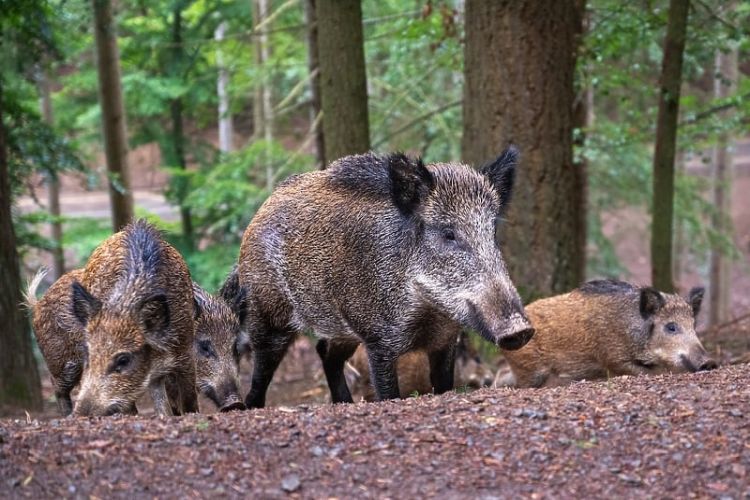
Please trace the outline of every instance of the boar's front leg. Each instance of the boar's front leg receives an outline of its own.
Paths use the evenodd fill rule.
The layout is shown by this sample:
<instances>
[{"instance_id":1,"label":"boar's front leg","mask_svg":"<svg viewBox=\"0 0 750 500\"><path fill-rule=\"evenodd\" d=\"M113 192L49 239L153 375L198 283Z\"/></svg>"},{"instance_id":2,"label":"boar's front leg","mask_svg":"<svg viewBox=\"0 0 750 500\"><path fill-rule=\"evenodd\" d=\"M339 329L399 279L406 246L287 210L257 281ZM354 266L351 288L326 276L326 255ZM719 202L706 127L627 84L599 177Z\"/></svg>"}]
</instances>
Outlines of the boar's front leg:
<instances>
[{"instance_id":1,"label":"boar's front leg","mask_svg":"<svg viewBox=\"0 0 750 500\"><path fill-rule=\"evenodd\" d=\"M156 414L162 416L169 416L173 415L172 407L170 403L165 385L166 377L159 377L151 382L149 385L149 392L153 401L154 409Z\"/></svg>"},{"instance_id":2,"label":"boar's front leg","mask_svg":"<svg viewBox=\"0 0 750 500\"><path fill-rule=\"evenodd\" d=\"M54 379L55 395L58 408L62 415L66 416L71 414L73 407L70 395L73 389L80 381L82 375L83 367L82 362L72 361L67 361L64 366L62 372L59 377Z\"/></svg>"},{"instance_id":3,"label":"boar's front leg","mask_svg":"<svg viewBox=\"0 0 750 500\"><path fill-rule=\"evenodd\" d=\"M325 339L320 339L316 345L316 349L321 359L329 388L331 393L331 397L332 403L352 403L353 400L345 379L344 372L344 366L346 362L354 353L357 347L357 343L338 343L329 341Z\"/></svg>"},{"instance_id":4,"label":"boar's front leg","mask_svg":"<svg viewBox=\"0 0 750 500\"><path fill-rule=\"evenodd\" d=\"M375 391L379 401L391 399L396 399L400 397L396 368L396 363L399 356L386 347L373 343L367 343L366 348L369 362L371 378L371 382Z\"/></svg>"},{"instance_id":5,"label":"boar's front leg","mask_svg":"<svg viewBox=\"0 0 750 500\"><path fill-rule=\"evenodd\" d=\"M275 372L286 353L289 346L296 336L296 330L290 328L278 329L265 329L254 332L252 336L254 365L250 391L246 394L245 403L246 408L263 408L265 405L266 393Z\"/></svg>"},{"instance_id":6,"label":"boar's front leg","mask_svg":"<svg viewBox=\"0 0 750 500\"><path fill-rule=\"evenodd\" d=\"M454 383L455 347L455 342L451 342L449 346L443 349L429 352L428 355L430 366L430 379L435 394L442 394L453 389Z\"/></svg>"},{"instance_id":7,"label":"boar's front leg","mask_svg":"<svg viewBox=\"0 0 750 500\"><path fill-rule=\"evenodd\" d=\"M179 398L180 414L191 413L198 413L198 400L196 386L196 381L195 368L193 363L188 363L185 368L175 374L175 384L178 390Z\"/></svg>"}]
</instances>

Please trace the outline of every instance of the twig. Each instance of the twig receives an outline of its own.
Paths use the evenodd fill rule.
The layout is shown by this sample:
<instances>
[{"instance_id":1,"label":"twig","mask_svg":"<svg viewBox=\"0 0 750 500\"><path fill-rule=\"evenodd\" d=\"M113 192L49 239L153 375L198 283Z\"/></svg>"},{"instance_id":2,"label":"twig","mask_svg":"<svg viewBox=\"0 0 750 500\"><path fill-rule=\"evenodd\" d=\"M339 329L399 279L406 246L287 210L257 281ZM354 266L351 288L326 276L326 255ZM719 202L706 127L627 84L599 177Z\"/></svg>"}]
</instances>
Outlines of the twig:
<instances>
[{"instance_id":1,"label":"twig","mask_svg":"<svg viewBox=\"0 0 750 500\"><path fill-rule=\"evenodd\" d=\"M418 117L391 133L374 142L373 149L376 149L392 138L419 124L428 118L458 105L462 103L462 99L458 99L437 108Z\"/></svg>"},{"instance_id":2,"label":"twig","mask_svg":"<svg viewBox=\"0 0 750 500\"><path fill-rule=\"evenodd\" d=\"M703 330L701 333L703 335L707 335L724 329L750 318L750 312L739 316L733 319L726 322L715 325Z\"/></svg>"}]
</instances>

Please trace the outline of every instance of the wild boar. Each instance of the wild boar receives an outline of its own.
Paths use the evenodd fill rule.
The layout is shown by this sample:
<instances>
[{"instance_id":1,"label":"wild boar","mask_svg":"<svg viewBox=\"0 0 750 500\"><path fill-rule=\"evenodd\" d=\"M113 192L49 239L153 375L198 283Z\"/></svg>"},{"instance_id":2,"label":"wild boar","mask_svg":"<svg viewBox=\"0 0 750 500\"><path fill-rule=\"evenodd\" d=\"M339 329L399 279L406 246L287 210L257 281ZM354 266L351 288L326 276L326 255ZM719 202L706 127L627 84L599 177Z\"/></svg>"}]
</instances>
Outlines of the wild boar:
<instances>
[{"instance_id":1,"label":"wild boar","mask_svg":"<svg viewBox=\"0 0 750 500\"><path fill-rule=\"evenodd\" d=\"M193 283L196 306L195 335L196 383L198 389L222 411L245 408L239 398L238 383L239 358L249 344L246 333L239 328L245 312L245 292L238 287L228 296L214 297ZM36 301L36 290L48 271L41 269L30 283L26 295L26 303L32 311L32 321L37 342L50 372L57 402L61 414L67 415L72 412L71 392L80 383L86 352L84 329L72 313L72 295L70 291L73 283L82 279L83 269L75 270L64 275L51 286L40 300ZM136 414L137 408L133 405L122 412ZM176 398L180 389L172 386L170 393Z\"/></svg>"},{"instance_id":2,"label":"wild boar","mask_svg":"<svg viewBox=\"0 0 750 500\"><path fill-rule=\"evenodd\" d=\"M214 297L196 284L193 284L194 295L200 311L196 323L196 334L195 339L197 382L199 391L214 402L219 410L223 412L233 410L246 409L239 396L239 364L241 356L245 353L249 345L247 334L241 327L246 311L245 290L240 288L233 292L224 287L219 297Z\"/></svg>"},{"instance_id":3,"label":"wild boar","mask_svg":"<svg viewBox=\"0 0 750 500\"><path fill-rule=\"evenodd\" d=\"M704 288L693 288L685 299L676 294L662 293L651 287L637 287L617 280L597 280L589 282L569 293L536 301L526 307L526 312L536 332L532 340L520 350L504 353L511 370L498 375L497 385L511 385L521 387L535 387L561 385L575 380L604 378L611 376L648 374L668 372L690 372L713 369L718 365L708 355L696 335L695 322L699 312L704 292Z\"/></svg>"},{"instance_id":4,"label":"wild boar","mask_svg":"<svg viewBox=\"0 0 750 500\"><path fill-rule=\"evenodd\" d=\"M180 413L197 411L194 345L194 304L192 282L186 265L180 254L163 240L156 228L139 219L104 241L93 253L82 272L79 280L74 280L70 288L72 314L84 331L84 338L87 349L79 395L73 410L74 415L108 415L121 412L130 407L148 389L158 415L171 415L173 406ZM171 378L178 389L178 400L170 402L165 389L165 380Z\"/></svg>"},{"instance_id":5,"label":"wild boar","mask_svg":"<svg viewBox=\"0 0 750 500\"><path fill-rule=\"evenodd\" d=\"M490 386L494 379L494 373L481 359L468 340L466 334L462 333L459 337L456 345L454 377L455 387L464 387L476 389ZM397 375L401 398L405 398L415 394L430 394L433 390L429 375L429 361L427 355L420 351L412 351L405 354L398 359L397 366ZM360 345L346 365L349 385L354 400L363 399L367 401L374 401L375 395L370 379L367 355L365 349Z\"/></svg>"},{"instance_id":6,"label":"wild boar","mask_svg":"<svg viewBox=\"0 0 750 500\"><path fill-rule=\"evenodd\" d=\"M519 297L509 277L495 236L496 226L510 199L518 154L512 147L479 171L462 164L440 163L429 165L400 153L381 155L371 153L346 157L332 163L327 170L296 175L281 183L256 214L243 235L239 259L240 283L248 289L248 325L254 357L253 383L244 403L250 408L264 407L267 387L296 333L311 329L319 339L317 346L334 404L353 401L342 370L360 342L364 343L378 400L399 398L395 360L410 350L423 350L429 355L431 384L437 394L453 389L455 343L462 325L474 329L488 340L508 350L522 347L533 334Z\"/></svg>"}]
</instances>

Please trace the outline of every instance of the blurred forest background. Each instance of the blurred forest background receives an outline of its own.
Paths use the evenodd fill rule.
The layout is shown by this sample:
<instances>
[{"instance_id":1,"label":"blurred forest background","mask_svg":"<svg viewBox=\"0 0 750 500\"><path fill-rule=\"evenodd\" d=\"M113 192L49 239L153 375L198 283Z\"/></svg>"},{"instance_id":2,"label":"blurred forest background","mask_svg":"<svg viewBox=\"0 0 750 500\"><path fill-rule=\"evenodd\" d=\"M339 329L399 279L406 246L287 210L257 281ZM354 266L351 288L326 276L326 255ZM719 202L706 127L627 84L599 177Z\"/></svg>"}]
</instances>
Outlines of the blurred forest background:
<instances>
[{"instance_id":1,"label":"blurred forest background","mask_svg":"<svg viewBox=\"0 0 750 500\"><path fill-rule=\"evenodd\" d=\"M101 241L135 215L156 223L184 255L197 282L214 291L236 260L242 231L275 185L289 175L322 167L341 156L357 152L405 150L430 162L462 160L477 167L513 141L523 156L516 191L502 239L511 274L526 300L569 290L587 278L611 276L672 290L705 283L709 291L704 313L708 325L740 324L750 313L750 65L750 1L662 0L513 0L491 2L480 0L152 0L0 0L0 401L25 401L38 383L26 311L19 307L23 285L43 264L52 268L47 285L65 271L80 267Z\"/></svg>"}]
</instances>

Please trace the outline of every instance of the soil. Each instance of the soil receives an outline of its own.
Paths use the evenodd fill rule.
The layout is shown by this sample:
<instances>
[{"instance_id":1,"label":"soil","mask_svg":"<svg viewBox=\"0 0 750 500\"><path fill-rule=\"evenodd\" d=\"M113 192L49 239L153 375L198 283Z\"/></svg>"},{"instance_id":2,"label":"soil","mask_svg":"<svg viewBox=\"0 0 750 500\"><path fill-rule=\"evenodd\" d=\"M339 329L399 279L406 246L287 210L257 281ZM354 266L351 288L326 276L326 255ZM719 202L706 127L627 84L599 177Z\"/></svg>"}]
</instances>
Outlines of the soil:
<instances>
[{"instance_id":1,"label":"soil","mask_svg":"<svg viewBox=\"0 0 750 500\"><path fill-rule=\"evenodd\" d=\"M236 413L165 418L139 416L81 419L0 421L0 490L9 498L68 497L109 498L114 497L251 496L265 498L290 497L403 497L407 496L474 497L620 497L737 498L750 495L750 365L737 365L699 374L617 378L601 382L581 382L567 387L535 390L485 389L469 394L452 393L390 402L282 407Z\"/></svg>"}]
</instances>

